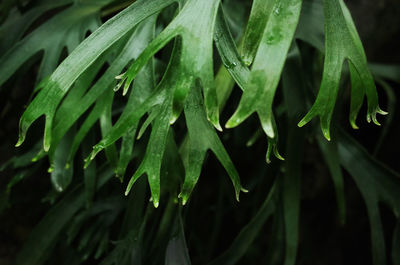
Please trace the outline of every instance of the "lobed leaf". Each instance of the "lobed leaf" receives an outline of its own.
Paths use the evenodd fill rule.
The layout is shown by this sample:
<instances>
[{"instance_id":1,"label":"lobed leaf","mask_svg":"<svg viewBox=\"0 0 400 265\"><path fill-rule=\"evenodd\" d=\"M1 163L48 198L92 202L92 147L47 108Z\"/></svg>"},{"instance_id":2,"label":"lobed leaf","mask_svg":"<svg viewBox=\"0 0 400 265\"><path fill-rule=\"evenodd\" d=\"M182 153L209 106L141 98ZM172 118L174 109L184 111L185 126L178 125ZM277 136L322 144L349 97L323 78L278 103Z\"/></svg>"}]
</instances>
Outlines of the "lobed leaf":
<instances>
[{"instance_id":1,"label":"lobed leaf","mask_svg":"<svg viewBox=\"0 0 400 265\"><path fill-rule=\"evenodd\" d=\"M242 90L245 90L250 84L249 80L250 76L250 71L244 63L240 56L238 52L234 41L230 33L226 22L224 16L222 8L221 8L218 14L216 24L215 35L214 39L215 43L224 65L233 78ZM266 156L266 160L269 164L271 152L279 159L283 160L283 158L279 153L277 147L277 137L272 138L267 135L268 141L268 147ZM273 121L273 125L275 129L275 124Z\"/></svg>"},{"instance_id":2,"label":"lobed leaf","mask_svg":"<svg viewBox=\"0 0 400 265\"><path fill-rule=\"evenodd\" d=\"M263 128L265 132L270 138L274 138L276 134L275 123L273 118L272 109L273 98L280 79L280 77L288 51L292 42L297 25L300 13L302 0L286 0L284 1L275 1L273 8L269 11L274 14L269 15L269 20L263 33L263 36L254 61L249 79L248 87L244 90L242 98L236 111L226 124L227 128L235 127L241 123L254 112L257 112Z\"/></svg>"},{"instance_id":3,"label":"lobed leaf","mask_svg":"<svg viewBox=\"0 0 400 265\"><path fill-rule=\"evenodd\" d=\"M125 73L120 76L122 80L120 86L124 85L123 94L125 94L139 71L151 57L173 38L179 36L182 42L182 46L180 52L180 66L179 71L182 73L177 77L177 81L181 85L177 85L174 94L174 114L172 122L176 120L181 112L186 98L191 88L195 86L196 82L200 81L204 91L205 103L208 118L215 127L220 130L218 104L214 84L213 69L212 44L215 20L220 0L206 0L202 1L188 0L174 19L156 38L144 51Z\"/></svg>"},{"instance_id":4,"label":"lobed leaf","mask_svg":"<svg viewBox=\"0 0 400 265\"><path fill-rule=\"evenodd\" d=\"M158 207L160 195L160 172L162 160L172 116L173 95L177 77L180 73L174 69L178 59L177 53L173 51L173 57L163 78L154 91L149 97L140 104L134 105L125 111L115 125L110 131L98 144L93 147L93 151L87 160L86 167L92 159L93 160L97 153L113 143L120 138L126 133L137 127L138 122L143 115L151 110L156 113L151 135L147 147L146 153L142 162L137 170L129 182L126 192L127 195L135 182L140 176L146 173L148 177L153 200L154 206ZM180 49L178 45L175 51Z\"/></svg>"},{"instance_id":5,"label":"lobed leaf","mask_svg":"<svg viewBox=\"0 0 400 265\"><path fill-rule=\"evenodd\" d=\"M355 120L361 106L365 94L367 95L368 107L367 121L372 119L375 124L379 125L375 114L386 114L379 108L376 89L373 78L368 68L365 54L360 40L349 12L342 0L324 0L325 36L325 56L323 76L319 92L315 102L311 109L299 123L299 127L303 126L316 116L320 117L322 131L326 139L330 140L330 123L337 96L343 63L347 59L349 62L350 68L350 72L352 79L352 94L350 114L350 122L353 128L357 128Z\"/></svg>"},{"instance_id":6,"label":"lobed leaf","mask_svg":"<svg viewBox=\"0 0 400 265\"><path fill-rule=\"evenodd\" d=\"M224 167L231 179L235 189L236 198L239 202L239 197L240 191L248 192L241 186L239 176L235 168L217 134L207 120L206 114L204 111L204 107L199 88L191 90L188 96L184 110L188 132L187 152L183 160L185 168L185 180L181 192L178 197L182 199L182 204L186 204L189 197L200 176L201 169L207 150L209 149L213 152Z\"/></svg>"}]
</instances>

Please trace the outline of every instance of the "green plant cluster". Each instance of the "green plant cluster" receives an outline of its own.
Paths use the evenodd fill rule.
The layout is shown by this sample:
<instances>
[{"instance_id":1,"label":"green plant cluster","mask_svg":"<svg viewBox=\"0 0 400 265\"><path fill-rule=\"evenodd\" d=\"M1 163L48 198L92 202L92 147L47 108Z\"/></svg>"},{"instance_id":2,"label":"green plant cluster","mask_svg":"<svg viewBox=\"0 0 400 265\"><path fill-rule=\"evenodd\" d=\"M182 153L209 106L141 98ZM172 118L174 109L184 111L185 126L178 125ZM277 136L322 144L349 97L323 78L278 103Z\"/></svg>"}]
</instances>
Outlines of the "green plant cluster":
<instances>
[{"instance_id":1,"label":"green plant cluster","mask_svg":"<svg viewBox=\"0 0 400 265\"><path fill-rule=\"evenodd\" d=\"M366 99L366 120L379 125L376 114L388 114L380 109L375 81L390 91L387 81L398 82L397 69L381 65L369 65L361 42L349 11L342 0L255 0L251 2L235 0L140 0L134 1L104 0L40 0L31 2L23 13L10 1L1 11L8 14L0 28L0 85L7 90L20 73L37 64L36 84L31 100L20 118L18 146L24 151L4 164L2 169L12 168L16 173L4 191L4 201L11 193L14 186L37 171L37 165L48 165L53 189L48 198L53 206L30 234L16 261L18 265L55 264L59 252L65 264L84 264L90 259L101 265L114 264L192 264L185 236L191 228L185 224L193 210L200 213L202 193L225 193L226 184L218 178L228 175L233 185L235 198L261 194L260 205L251 211L251 218L223 253L215 253L218 231L210 232L205 242L199 239L195 251L199 257L194 263L205 264L237 264L247 255L267 224L274 228L266 238L269 252L261 264L297 264L299 240L302 166L307 141L315 141L328 168L336 194L338 219L343 226L346 220L346 205L343 168L349 173L360 191L366 205L371 231L371 256L375 265L400 264L400 176L379 163L340 127L340 119L331 118L342 114L335 106L349 105L348 120L353 128L357 129L356 119ZM233 161L224 145L224 136L229 137L235 130L251 149L267 138L263 146L267 163L253 165L262 173L246 176L243 186ZM389 252L387 248L380 217L379 203L386 204L398 220ZM208 153L213 153L227 173L201 175ZM33 124L44 116L44 133L23 145ZM198 199L192 202L200 176L208 179L212 188L198 190ZM212 201L218 211L215 225L220 222L225 209L236 209L232 200L229 207ZM349 83L351 88L350 105L340 89ZM259 121L252 119L255 112Z\"/></svg>"}]
</instances>

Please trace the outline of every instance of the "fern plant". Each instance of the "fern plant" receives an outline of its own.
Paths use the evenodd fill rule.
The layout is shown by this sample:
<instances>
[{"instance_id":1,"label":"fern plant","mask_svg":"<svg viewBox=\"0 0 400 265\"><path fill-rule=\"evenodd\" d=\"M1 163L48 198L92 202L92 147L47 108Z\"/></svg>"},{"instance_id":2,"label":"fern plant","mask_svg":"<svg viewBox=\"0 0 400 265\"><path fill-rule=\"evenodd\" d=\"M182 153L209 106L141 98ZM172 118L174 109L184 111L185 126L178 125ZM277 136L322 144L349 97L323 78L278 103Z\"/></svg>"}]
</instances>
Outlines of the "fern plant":
<instances>
[{"instance_id":1,"label":"fern plant","mask_svg":"<svg viewBox=\"0 0 400 265\"><path fill-rule=\"evenodd\" d=\"M351 127L358 129L356 121L360 110L366 113L366 120L379 125L377 114L388 114L379 107L376 83L391 92L390 84L399 82L398 68L381 65L369 65L350 12L342 0L258 0L250 1L224 0L64 0L60 1L41 0L37 1L6 1L2 6L3 22L0 29L0 84L3 93L8 93L22 82L25 73L34 73L34 84L24 83L24 90L31 90L29 102L20 119L16 155L3 164L2 171L11 172L3 191L1 211L8 211L12 197L28 178L47 168L52 186L45 198L47 213L29 234L16 258L15 264L164 264L311 264L319 261L307 255L307 235L303 229L301 212L307 149L318 150L317 162L326 165L337 198L333 216L340 228L347 226L346 177L350 176L364 200L370 228L370 245L368 258L374 265L399 264L400 256L400 181L398 173L388 169L375 159L342 128L342 106L349 105L348 118ZM381 203L390 210L398 221L392 239L385 235L380 215ZM231 224L234 237L223 228L226 223ZM227 183L225 176L230 178L234 193ZM350 100L345 94L351 86ZM206 158L210 152L216 157Z\"/></svg>"}]
</instances>

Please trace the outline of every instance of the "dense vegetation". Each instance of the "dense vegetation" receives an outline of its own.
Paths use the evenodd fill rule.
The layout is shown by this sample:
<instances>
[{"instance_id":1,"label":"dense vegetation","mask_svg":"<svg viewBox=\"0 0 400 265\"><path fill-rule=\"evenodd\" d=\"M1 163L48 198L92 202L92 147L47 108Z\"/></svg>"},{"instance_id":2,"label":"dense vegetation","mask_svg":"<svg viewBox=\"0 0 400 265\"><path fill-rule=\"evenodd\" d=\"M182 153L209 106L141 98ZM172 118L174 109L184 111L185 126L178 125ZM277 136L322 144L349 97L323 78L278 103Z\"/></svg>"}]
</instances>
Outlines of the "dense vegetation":
<instances>
[{"instance_id":1,"label":"dense vegetation","mask_svg":"<svg viewBox=\"0 0 400 265\"><path fill-rule=\"evenodd\" d=\"M21 1L5 0L0 5L0 86L2 152L0 188L1 239L0 254L5 253L18 265L61 264L208 264L212 265L231 264L400 264L400 189L399 166L392 161L397 154L398 140L393 141L387 161L396 168L390 169L377 159L398 130L392 125L396 112L396 87L400 82L400 66L369 63L352 17L343 0L136 0L41 0ZM10 153L9 142L15 140L17 148ZM16 123L19 119L18 141ZM374 128L368 124L385 125Z\"/></svg>"}]
</instances>

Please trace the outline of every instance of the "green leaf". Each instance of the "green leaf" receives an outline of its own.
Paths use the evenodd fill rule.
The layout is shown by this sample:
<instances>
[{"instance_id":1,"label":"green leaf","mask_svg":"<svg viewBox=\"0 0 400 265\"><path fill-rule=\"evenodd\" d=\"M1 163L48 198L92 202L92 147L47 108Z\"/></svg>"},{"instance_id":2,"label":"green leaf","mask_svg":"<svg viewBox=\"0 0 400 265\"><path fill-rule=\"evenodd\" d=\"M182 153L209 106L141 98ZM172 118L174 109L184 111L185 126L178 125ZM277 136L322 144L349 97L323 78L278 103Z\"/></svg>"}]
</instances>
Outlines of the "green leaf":
<instances>
[{"instance_id":1,"label":"green leaf","mask_svg":"<svg viewBox=\"0 0 400 265\"><path fill-rule=\"evenodd\" d=\"M323 76L319 92L315 102L311 109L299 123L299 127L303 126L316 116L320 116L321 128L326 139L330 140L330 133L329 131L331 119L335 104L339 86L343 63L347 59L350 65L352 80L352 98L350 114L350 122L353 128L357 128L355 119L363 101L364 95L367 94L368 108L367 121L373 120L375 124L380 125L376 118L376 114L386 114L379 107L377 93L373 78L368 68L365 54L360 40L350 14L342 0L324 0L325 36L325 58Z\"/></svg>"},{"instance_id":2,"label":"green leaf","mask_svg":"<svg viewBox=\"0 0 400 265\"><path fill-rule=\"evenodd\" d=\"M144 51L141 55L121 77L121 86L124 85L123 94L125 94L139 71L152 56L164 46L173 38L179 36L182 42L182 46L180 52L180 68L176 70L181 72L176 81L174 96L174 111L173 122L177 119L182 110L186 97L191 89L195 86L199 81L203 87L208 120L218 129L222 130L219 124L219 115L217 98L214 84L213 69L212 44L215 20L219 5L220 0L206 0L202 1L188 0L178 14L173 20L156 38Z\"/></svg>"},{"instance_id":3,"label":"green leaf","mask_svg":"<svg viewBox=\"0 0 400 265\"><path fill-rule=\"evenodd\" d=\"M163 78L156 88L154 93L136 109L132 109L130 113L120 119L108 136L110 137L104 139L94 147L94 153L102 147L109 143L109 138L121 137L121 132L126 128L125 130L135 127L140 117L151 108L154 113L155 118L152 124L152 130L144 158L137 170L130 180L127 188L125 194L128 194L136 180L144 174L147 174L154 206L157 208L159 204L160 194L160 171L164 153L167 142L167 138L170 127L170 123L172 116L173 100L176 81L180 74L175 68L175 63L178 63L178 53L180 46L178 43L173 52L172 58ZM123 122L125 117L129 120L129 124ZM121 127L117 127L122 119Z\"/></svg>"},{"instance_id":4,"label":"green leaf","mask_svg":"<svg viewBox=\"0 0 400 265\"><path fill-rule=\"evenodd\" d=\"M101 68L106 62L107 56L102 55L98 58L95 64L84 72L77 80L58 108L55 114L54 121L51 134L52 134L51 145L52 147L49 151L49 156L52 160L53 153L60 141L72 126L86 110L90 107L93 102L99 98L101 102L101 95L106 93L104 91L107 87L105 82L102 83L102 90L98 92L98 88L97 83L89 90L96 76L99 72ZM120 45L116 45L114 48L118 50ZM74 143L76 140L76 135L74 138ZM117 43L121 45L125 43ZM75 107L79 104L79 108ZM93 113L88 116L93 116ZM75 153L76 150L72 152Z\"/></svg>"},{"instance_id":5,"label":"green leaf","mask_svg":"<svg viewBox=\"0 0 400 265\"><path fill-rule=\"evenodd\" d=\"M147 174L153 200L154 206L158 207L160 195L160 170L168 133L172 116L172 107L174 92L174 86L180 74L178 71L175 71L175 64L178 64L180 45L178 43L174 50L171 61L163 78L153 93L145 100L140 104L132 106L126 114L122 114L120 118L108 134L94 147L92 154L88 157L86 165L93 159L97 153L123 136L127 132L136 127L138 122L143 115L151 109L157 114L153 124L152 130L144 159L135 173L129 182L126 191L127 195L137 179L144 174Z\"/></svg>"},{"instance_id":6,"label":"green leaf","mask_svg":"<svg viewBox=\"0 0 400 265\"><path fill-rule=\"evenodd\" d=\"M238 52L234 41L230 33L224 16L222 7L218 13L216 24L214 40L220 56L224 65L233 78L242 90L247 89L250 85L249 79L251 72L244 63L241 58ZM266 160L269 164L270 160L270 154L273 153L279 159L283 160L283 157L279 153L277 147L277 137L272 138L267 135L268 141L268 147L267 151ZM260 119L263 123L265 119L264 111L260 111ZM275 130L276 126L274 121L272 118L273 123L273 127Z\"/></svg>"},{"instance_id":7,"label":"green leaf","mask_svg":"<svg viewBox=\"0 0 400 265\"><path fill-rule=\"evenodd\" d=\"M272 105L275 92L278 85L287 54L293 39L299 18L302 0L285 0L283 1L275 1L274 7L271 9L272 15L269 15L269 20L266 27L252 67L248 85L244 90L243 95L238 108L233 115L228 121L226 125L227 128L233 128L241 123L254 112L258 113L263 128L266 134L273 139L276 135L275 124L272 111Z\"/></svg>"},{"instance_id":8,"label":"green leaf","mask_svg":"<svg viewBox=\"0 0 400 265\"><path fill-rule=\"evenodd\" d=\"M280 9L273 10L274 5L276 1L270 0L254 0L253 2L249 19L244 36L242 54L242 58L245 64L249 66L253 61L262 38L262 32L264 32L266 26L270 16L274 12L280 12Z\"/></svg>"},{"instance_id":9,"label":"green leaf","mask_svg":"<svg viewBox=\"0 0 400 265\"><path fill-rule=\"evenodd\" d=\"M99 29L94 32L73 51L61 64L50 77L46 82L42 83L42 89L23 114L20 121L20 134L17 146L22 144L28 129L34 121L43 115L46 117L44 143L44 151L49 150L51 141L51 130L56 108L71 86L82 73L95 62L97 58L139 23L148 17L172 3L174 0L139 0L103 24Z\"/></svg>"},{"instance_id":10,"label":"green leaf","mask_svg":"<svg viewBox=\"0 0 400 265\"><path fill-rule=\"evenodd\" d=\"M154 205L157 208L159 204L160 192L160 174L161 164L168 134L170 123L169 123L172 113L172 94L161 106L157 106L155 111L159 114L152 125L152 131L143 161L142 162L137 170L130 180L125 194L128 194L132 186L137 179L144 174L147 174Z\"/></svg>"},{"instance_id":11,"label":"green leaf","mask_svg":"<svg viewBox=\"0 0 400 265\"><path fill-rule=\"evenodd\" d=\"M150 60L139 73L136 78L131 92L128 101L120 118L121 118L129 113L145 101L151 94L154 89L155 85L154 67L153 60ZM119 160L117 165L116 174L122 178L125 174L126 169L131 158L137 127L134 126L123 136ZM132 39L139 41L135 46L139 47L135 51L135 57L137 57L154 37L154 31L156 19L155 15L150 18L148 22L143 24L137 31L138 36Z\"/></svg>"},{"instance_id":12,"label":"green leaf","mask_svg":"<svg viewBox=\"0 0 400 265\"><path fill-rule=\"evenodd\" d=\"M186 203L200 175L201 169L207 150L209 149L213 152L224 167L231 179L235 189L236 199L239 200L240 191L245 191L241 185L239 176L230 158L213 127L208 122L199 88L198 87L190 92L186 102L184 111L188 130L188 149L183 160L184 160L185 172L185 180L179 198L182 198L182 204Z\"/></svg>"},{"instance_id":13,"label":"green leaf","mask_svg":"<svg viewBox=\"0 0 400 265\"><path fill-rule=\"evenodd\" d=\"M97 71L98 66L95 65L87 70L78 80L57 111L55 119L55 125L53 131L53 136L52 145L57 145L57 139L64 134L93 103L97 102L80 128L74 139L69 156L69 162L72 160L80 144L90 129L99 119L104 107L105 102L110 97L109 93L112 93L114 78L131 60L137 57L140 51L149 41L149 35L153 34L155 19L155 15L145 20L142 24L137 27L127 41L123 41L113 50L118 52L120 48L121 51L104 74L91 88L85 95L85 89L89 86ZM143 77L138 79L137 84L137 91L130 97L122 115L123 116L132 109L135 105L143 101L149 94L148 90L152 88L147 81L148 75L144 73ZM121 169L117 169L119 176L121 173ZM77 104L82 107L76 109ZM119 164L117 168L122 167Z\"/></svg>"}]
</instances>

